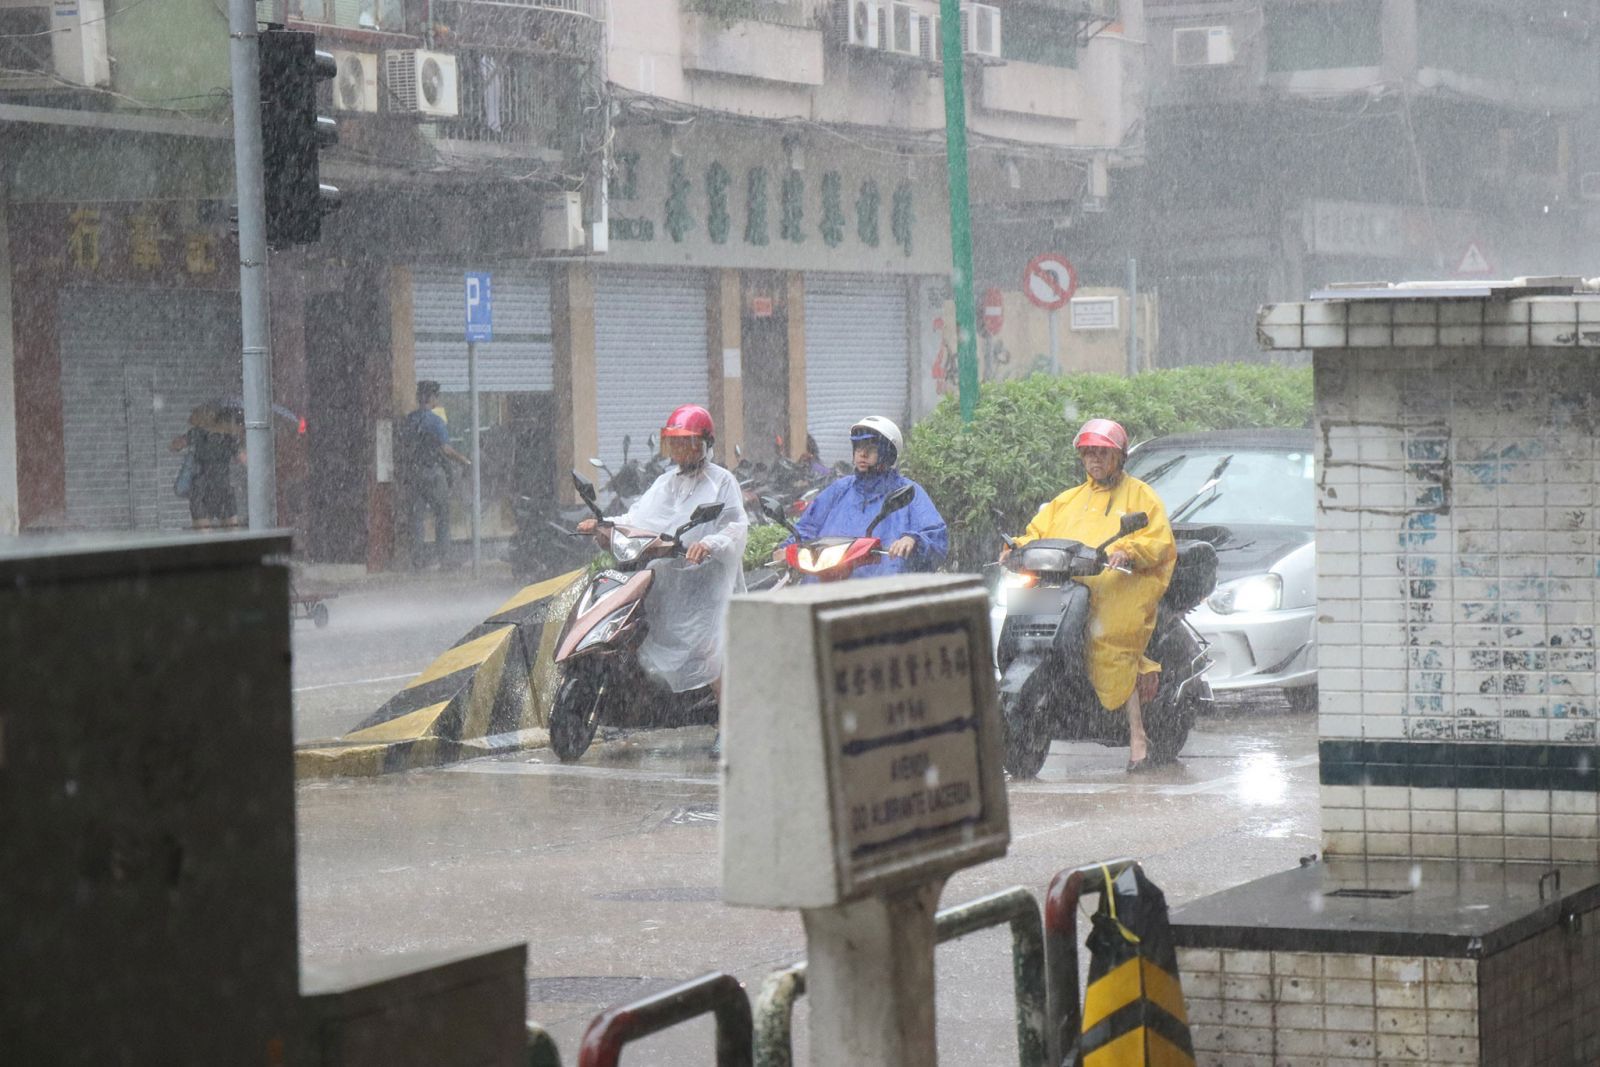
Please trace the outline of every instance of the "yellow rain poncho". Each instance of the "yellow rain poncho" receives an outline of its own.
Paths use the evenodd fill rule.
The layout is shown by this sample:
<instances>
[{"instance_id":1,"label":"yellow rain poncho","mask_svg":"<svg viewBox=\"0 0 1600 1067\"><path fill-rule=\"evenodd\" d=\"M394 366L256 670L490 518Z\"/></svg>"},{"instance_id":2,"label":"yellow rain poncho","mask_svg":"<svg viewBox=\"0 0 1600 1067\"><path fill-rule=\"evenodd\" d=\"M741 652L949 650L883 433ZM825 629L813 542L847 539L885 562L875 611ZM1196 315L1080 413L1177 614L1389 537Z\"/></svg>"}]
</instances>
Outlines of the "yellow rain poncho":
<instances>
[{"instance_id":1,"label":"yellow rain poncho","mask_svg":"<svg viewBox=\"0 0 1600 1067\"><path fill-rule=\"evenodd\" d=\"M1110 488L1088 481L1065 492L1042 507L1017 543L1043 539L1072 539L1095 547L1118 532L1122 514L1143 511L1148 515L1148 526L1113 543L1106 551L1123 550L1132 558L1132 575L1109 570L1093 578L1077 579L1090 589L1090 641L1087 653L1088 675L1104 708L1120 710L1132 693L1138 674L1160 670L1144 653L1155 625L1158 602L1166 589L1176 562L1176 544L1161 500L1147 484L1121 472Z\"/></svg>"}]
</instances>

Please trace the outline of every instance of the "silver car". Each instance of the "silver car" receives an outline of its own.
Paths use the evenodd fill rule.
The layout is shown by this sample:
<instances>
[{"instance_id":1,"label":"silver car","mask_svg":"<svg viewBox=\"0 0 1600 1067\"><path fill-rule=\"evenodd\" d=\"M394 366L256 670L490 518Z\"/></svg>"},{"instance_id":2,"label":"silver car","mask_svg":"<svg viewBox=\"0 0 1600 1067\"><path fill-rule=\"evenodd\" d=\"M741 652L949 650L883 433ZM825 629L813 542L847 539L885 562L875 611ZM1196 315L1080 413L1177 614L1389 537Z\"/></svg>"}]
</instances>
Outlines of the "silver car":
<instances>
[{"instance_id":1,"label":"silver car","mask_svg":"<svg viewBox=\"0 0 1600 1067\"><path fill-rule=\"evenodd\" d=\"M1281 687L1294 711L1315 709L1316 703L1314 508L1314 438L1310 429L1218 431L1170 436L1144 442L1131 451L1126 469L1159 493L1177 532L1210 540L1218 549L1217 588L1211 597L1189 614L1189 622L1208 643L1207 653L1213 664L1206 676L1218 696Z\"/></svg>"}]
</instances>

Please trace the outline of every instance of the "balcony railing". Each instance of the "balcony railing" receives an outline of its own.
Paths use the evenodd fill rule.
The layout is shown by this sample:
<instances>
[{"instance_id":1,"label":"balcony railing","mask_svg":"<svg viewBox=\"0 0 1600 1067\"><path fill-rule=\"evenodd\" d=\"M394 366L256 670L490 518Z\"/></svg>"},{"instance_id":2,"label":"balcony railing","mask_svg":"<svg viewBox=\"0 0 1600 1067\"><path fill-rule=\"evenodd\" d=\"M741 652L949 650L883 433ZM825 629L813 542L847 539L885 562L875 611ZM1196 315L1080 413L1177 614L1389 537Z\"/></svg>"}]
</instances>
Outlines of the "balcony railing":
<instances>
[{"instance_id":1,"label":"balcony railing","mask_svg":"<svg viewBox=\"0 0 1600 1067\"><path fill-rule=\"evenodd\" d=\"M458 53L460 117L439 122L436 136L443 140L489 143L559 152L562 147L561 132L571 94L563 90L566 80L561 66L514 54L469 50Z\"/></svg>"},{"instance_id":2,"label":"balcony railing","mask_svg":"<svg viewBox=\"0 0 1600 1067\"><path fill-rule=\"evenodd\" d=\"M814 28L818 23L823 0L685 0L683 9L687 12L727 21L752 21L799 28Z\"/></svg>"}]
</instances>

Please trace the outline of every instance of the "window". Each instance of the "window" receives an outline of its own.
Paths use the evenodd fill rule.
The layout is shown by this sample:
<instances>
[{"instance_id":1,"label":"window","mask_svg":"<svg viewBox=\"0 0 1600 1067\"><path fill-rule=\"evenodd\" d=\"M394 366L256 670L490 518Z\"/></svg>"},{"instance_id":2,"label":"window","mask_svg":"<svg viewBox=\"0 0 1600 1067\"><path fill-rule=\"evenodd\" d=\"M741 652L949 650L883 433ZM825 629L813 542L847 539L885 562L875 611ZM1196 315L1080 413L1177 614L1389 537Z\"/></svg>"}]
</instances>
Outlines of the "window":
<instances>
[{"instance_id":1,"label":"window","mask_svg":"<svg viewBox=\"0 0 1600 1067\"><path fill-rule=\"evenodd\" d=\"M1003 59L1068 68L1077 67L1077 23L1064 17L1057 11L1025 4L1020 4L1005 10L1007 20L1002 41Z\"/></svg>"},{"instance_id":2,"label":"window","mask_svg":"<svg viewBox=\"0 0 1600 1067\"><path fill-rule=\"evenodd\" d=\"M1379 0L1341 0L1310 3L1283 2L1279 1L1266 6L1266 32L1269 70L1275 72L1378 66L1381 62L1382 48Z\"/></svg>"}]
</instances>

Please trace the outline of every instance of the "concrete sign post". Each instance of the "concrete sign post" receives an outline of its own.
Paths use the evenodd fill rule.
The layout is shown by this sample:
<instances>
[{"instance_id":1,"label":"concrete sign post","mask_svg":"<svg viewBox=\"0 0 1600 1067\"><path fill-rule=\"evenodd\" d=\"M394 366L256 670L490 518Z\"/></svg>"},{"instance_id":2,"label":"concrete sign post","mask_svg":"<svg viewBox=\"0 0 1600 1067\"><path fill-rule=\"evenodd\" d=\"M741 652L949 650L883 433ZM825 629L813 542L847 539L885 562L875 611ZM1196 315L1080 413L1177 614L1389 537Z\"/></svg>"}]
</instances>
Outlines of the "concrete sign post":
<instances>
[{"instance_id":1,"label":"concrete sign post","mask_svg":"<svg viewBox=\"0 0 1600 1067\"><path fill-rule=\"evenodd\" d=\"M951 872L1005 854L1009 833L985 587L978 578L922 575L803 587L736 598L730 608L723 730L722 860L724 897L730 904L801 910L807 938L813 1064L868 1063L890 1067L934 1065L934 916L944 880Z\"/></svg>"},{"instance_id":2,"label":"concrete sign post","mask_svg":"<svg viewBox=\"0 0 1600 1067\"><path fill-rule=\"evenodd\" d=\"M482 504L480 471L479 400L476 342L492 340L492 296L491 273L468 273L464 276L465 318L468 364L468 382L470 401L470 449L472 498L471 513L471 573L474 578L479 577L481 564L481 530Z\"/></svg>"}]
</instances>

